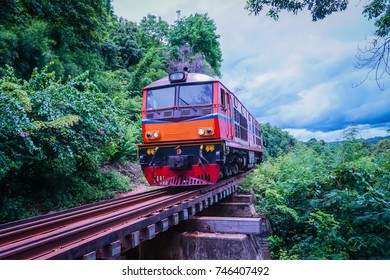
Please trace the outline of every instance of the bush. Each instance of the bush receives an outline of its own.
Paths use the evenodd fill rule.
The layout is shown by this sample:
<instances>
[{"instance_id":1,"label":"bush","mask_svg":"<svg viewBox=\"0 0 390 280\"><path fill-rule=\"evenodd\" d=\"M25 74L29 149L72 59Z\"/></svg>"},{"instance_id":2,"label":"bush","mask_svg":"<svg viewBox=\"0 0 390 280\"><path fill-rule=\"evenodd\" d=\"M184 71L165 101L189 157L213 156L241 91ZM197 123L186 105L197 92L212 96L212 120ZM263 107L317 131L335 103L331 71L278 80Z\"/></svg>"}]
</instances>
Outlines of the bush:
<instances>
[{"instance_id":1,"label":"bush","mask_svg":"<svg viewBox=\"0 0 390 280\"><path fill-rule=\"evenodd\" d=\"M282 157L268 160L263 164L257 167L253 174L248 177L244 183L246 190L253 189L258 197L257 210L267 214L273 227L273 236L269 239L272 257L278 259L390 259L390 207L389 203L390 195L390 158L388 150L378 153L378 148L382 148L383 143L374 148L368 147L359 142L350 141L334 147L313 145L313 143L302 144L294 151ZM347 148L350 152L347 158L345 154Z\"/></svg>"},{"instance_id":2,"label":"bush","mask_svg":"<svg viewBox=\"0 0 390 280\"><path fill-rule=\"evenodd\" d=\"M87 80L87 73L81 75L62 84L54 80L54 73L40 72L34 72L30 80L26 82L17 79L10 68L2 70L2 76L0 80L0 129L0 157L0 180L11 170L19 172L23 166L25 172L31 167L43 161L57 160L68 161L78 163L85 154L91 159L98 162L102 150L116 140L123 128L117 125L119 123L115 107L111 105L112 101L95 87L93 83Z\"/></svg>"},{"instance_id":3,"label":"bush","mask_svg":"<svg viewBox=\"0 0 390 280\"><path fill-rule=\"evenodd\" d=\"M137 134L130 128L124 129L125 122L119 117L124 114L114 106L112 99L98 89L88 78L88 72L64 82L56 81L53 73L48 73L47 68L39 72L35 70L29 81L23 81L15 77L12 68L0 69L0 193L2 197L0 207L1 212L0 223L50 211L63 209L84 203L111 198L115 192L129 190L131 187L127 178L117 173L110 172L100 173L99 166L106 160L110 160L120 149L120 145L128 144L127 153L134 153L133 143L137 140L130 138Z\"/></svg>"}]
</instances>

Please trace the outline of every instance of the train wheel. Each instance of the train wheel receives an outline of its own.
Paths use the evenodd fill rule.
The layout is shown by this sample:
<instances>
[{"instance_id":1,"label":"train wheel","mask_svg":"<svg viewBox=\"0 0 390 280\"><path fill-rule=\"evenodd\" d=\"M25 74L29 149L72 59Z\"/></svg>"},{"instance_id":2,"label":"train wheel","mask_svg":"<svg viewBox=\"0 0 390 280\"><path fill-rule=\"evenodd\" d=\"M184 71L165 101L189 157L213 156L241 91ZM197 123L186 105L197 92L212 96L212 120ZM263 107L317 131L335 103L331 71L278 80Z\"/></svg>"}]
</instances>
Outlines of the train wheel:
<instances>
[{"instance_id":1,"label":"train wheel","mask_svg":"<svg viewBox=\"0 0 390 280\"><path fill-rule=\"evenodd\" d=\"M223 174L224 178L226 178L232 175L231 168L230 170L230 165L226 164L223 166Z\"/></svg>"},{"instance_id":2,"label":"train wheel","mask_svg":"<svg viewBox=\"0 0 390 280\"><path fill-rule=\"evenodd\" d=\"M232 164L231 168L232 172L234 175L238 174L239 170L239 168L237 164Z\"/></svg>"}]
</instances>

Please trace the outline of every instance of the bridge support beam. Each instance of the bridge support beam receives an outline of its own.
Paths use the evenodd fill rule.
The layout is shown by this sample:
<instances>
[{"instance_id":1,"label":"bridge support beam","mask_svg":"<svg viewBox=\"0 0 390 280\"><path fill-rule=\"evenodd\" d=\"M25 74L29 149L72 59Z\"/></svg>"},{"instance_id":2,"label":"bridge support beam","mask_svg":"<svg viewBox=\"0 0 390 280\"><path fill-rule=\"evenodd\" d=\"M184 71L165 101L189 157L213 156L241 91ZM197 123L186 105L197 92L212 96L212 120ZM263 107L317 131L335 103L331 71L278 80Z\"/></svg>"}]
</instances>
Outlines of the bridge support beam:
<instances>
[{"instance_id":1,"label":"bridge support beam","mask_svg":"<svg viewBox=\"0 0 390 280\"><path fill-rule=\"evenodd\" d=\"M91 252L87 254L83 255L81 259L84 260L96 260L96 251L92 251L94 252Z\"/></svg>"},{"instance_id":2,"label":"bridge support beam","mask_svg":"<svg viewBox=\"0 0 390 280\"><path fill-rule=\"evenodd\" d=\"M129 252L128 259L170 259L213 260L224 259L237 260L270 259L267 239L271 232L271 228L267 217L259 215L255 213L253 204L254 200L253 196L247 195L235 195L227 200L215 204L214 202L229 194L226 190L225 193L220 192L220 197L216 195L206 203L200 202L188 208L188 216L183 212L179 213L180 224L164 233L158 235L152 240L141 244L142 249ZM193 216L195 213L202 216ZM173 225L171 216L170 225Z\"/></svg>"},{"instance_id":3,"label":"bridge support beam","mask_svg":"<svg viewBox=\"0 0 390 280\"><path fill-rule=\"evenodd\" d=\"M98 250L97 250L96 254L96 258L99 259L107 259L105 260L116 259L121 253L121 243L120 241L116 241L109 244Z\"/></svg>"},{"instance_id":4,"label":"bridge support beam","mask_svg":"<svg viewBox=\"0 0 390 280\"><path fill-rule=\"evenodd\" d=\"M141 243L140 232L138 231L136 231L132 233L123 237L120 239L122 246L123 249L126 250L131 249L137 246Z\"/></svg>"},{"instance_id":5,"label":"bridge support beam","mask_svg":"<svg viewBox=\"0 0 390 280\"><path fill-rule=\"evenodd\" d=\"M268 230L265 228L264 218L254 218L232 217L209 217L201 216L199 217L193 217L187 221L183 223L182 227L189 231L194 231L212 233L225 233L248 234L255 234L259 235L263 233Z\"/></svg>"}]
</instances>

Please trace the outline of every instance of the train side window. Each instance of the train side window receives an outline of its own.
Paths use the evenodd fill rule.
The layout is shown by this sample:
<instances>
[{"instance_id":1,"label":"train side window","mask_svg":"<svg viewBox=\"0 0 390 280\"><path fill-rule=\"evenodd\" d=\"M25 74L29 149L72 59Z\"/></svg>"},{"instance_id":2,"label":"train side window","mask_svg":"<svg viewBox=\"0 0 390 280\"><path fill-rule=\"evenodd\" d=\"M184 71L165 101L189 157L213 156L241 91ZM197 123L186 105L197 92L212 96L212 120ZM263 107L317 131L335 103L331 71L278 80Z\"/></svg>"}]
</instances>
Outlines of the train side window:
<instances>
[{"instance_id":1,"label":"train side window","mask_svg":"<svg viewBox=\"0 0 390 280\"><path fill-rule=\"evenodd\" d=\"M224 89L221 89L220 94L221 104L223 109L227 108L226 107L225 91Z\"/></svg>"},{"instance_id":2,"label":"train side window","mask_svg":"<svg viewBox=\"0 0 390 280\"><path fill-rule=\"evenodd\" d=\"M238 105L238 101L237 98L234 98L234 105L237 109Z\"/></svg>"},{"instance_id":3,"label":"train side window","mask_svg":"<svg viewBox=\"0 0 390 280\"><path fill-rule=\"evenodd\" d=\"M227 106L230 110L231 106L230 108L230 103L231 103L229 94L226 92L226 98L225 98Z\"/></svg>"}]
</instances>

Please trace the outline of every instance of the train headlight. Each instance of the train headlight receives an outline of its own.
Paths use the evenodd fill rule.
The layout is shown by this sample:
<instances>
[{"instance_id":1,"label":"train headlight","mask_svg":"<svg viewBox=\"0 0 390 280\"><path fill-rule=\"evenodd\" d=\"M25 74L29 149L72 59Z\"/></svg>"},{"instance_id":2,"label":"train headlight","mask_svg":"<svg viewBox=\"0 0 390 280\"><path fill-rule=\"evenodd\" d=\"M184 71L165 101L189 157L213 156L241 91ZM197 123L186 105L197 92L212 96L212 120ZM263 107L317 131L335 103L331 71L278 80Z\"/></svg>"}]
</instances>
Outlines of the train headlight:
<instances>
[{"instance_id":1,"label":"train headlight","mask_svg":"<svg viewBox=\"0 0 390 280\"><path fill-rule=\"evenodd\" d=\"M198 130L198 134L201 136L205 135L205 130L203 128L199 128Z\"/></svg>"},{"instance_id":2,"label":"train headlight","mask_svg":"<svg viewBox=\"0 0 390 280\"><path fill-rule=\"evenodd\" d=\"M152 137L152 133L150 132L146 132L145 135L146 138L149 139Z\"/></svg>"},{"instance_id":3,"label":"train headlight","mask_svg":"<svg viewBox=\"0 0 390 280\"><path fill-rule=\"evenodd\" d=\"M205 149L207 153L208 152L213 152L215 150L215 146L213 145L206 145Z\"/></svg>"},{"instance_id":4,"label":"train headlight","mask_svg":"<svg viewBox=\"0 0 390 280\"><path fill-rule=\"evenodd\" d=\"M160 132L158 131L154 131L153 134L153 138L155 139L159 139L160 137Z\"/></svg>"},{"instance_id":5,"label":"train headlight","mask_svg":"<svg viewBox=\"0 0 390 280\"><path fill-rule=\"evenodd\" d=\"M169 79L171 83L178 82L186 81L187 76L186 73L187 72L174 72L169 75Z\"/></svg>"},{"instance_id":6,"label":"train headlight","mask_svg":"<svg viewBox=\"0 0 390 280\"><path fill-rule=\"evenodd\" d=\"M208 135L213 135L214 133L214 128L210 127L211 128L207 128L206 133Z\"/></svg>"}]
</instances>

